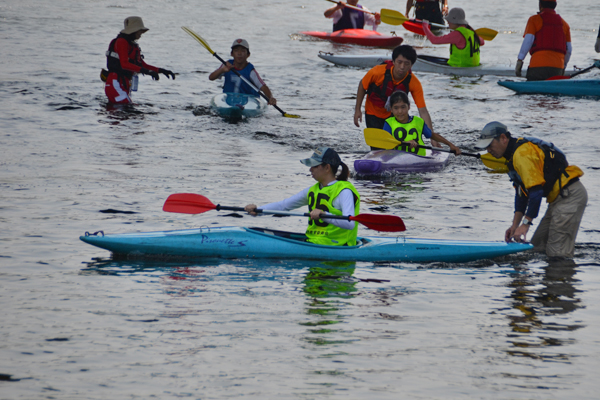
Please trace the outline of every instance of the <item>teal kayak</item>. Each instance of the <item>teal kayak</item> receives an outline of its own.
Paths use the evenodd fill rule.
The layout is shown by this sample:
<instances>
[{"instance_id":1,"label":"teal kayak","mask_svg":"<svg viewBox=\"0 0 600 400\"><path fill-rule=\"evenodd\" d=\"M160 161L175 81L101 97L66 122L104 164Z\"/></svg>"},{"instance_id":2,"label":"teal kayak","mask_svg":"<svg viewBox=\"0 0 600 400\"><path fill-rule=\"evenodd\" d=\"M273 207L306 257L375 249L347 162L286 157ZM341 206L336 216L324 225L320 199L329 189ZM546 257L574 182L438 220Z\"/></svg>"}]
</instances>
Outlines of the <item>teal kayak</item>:
<instances>
[{"instance_id":1,"label":"teal kayak","mask_svg":"<svg viewBox=\"0 0 600 400\"><path fill-rule=\"evenodd\" d=\"M230 118L255 117L262 115L267 109L267 103L259 97L247 94L239 93L220 93L212 98L210 106L217 114L223 117Z\"/></svg>"},{"instance_id":2,"label":"teal kayak","mask_svg":"<svg viewBox=\"0 0 600 400\"><path fill-rule=\"evenodd\" d=\"M600 79L563 79L559 80L531 81L515 82L517 81L498 81L499 85L503 86L515 91L520 94L549 94L556 95L579 96L600 96Z\"/></svg>"},{"instance_id":3,"label":"teal kayak","mask_svg":"<svg viewBox=\"0 0 600 400\"><path fill-rule=\"evenodd\" d=\"M402 262L464 262L498 257L527 250L533 247L528 244L497 242L426 239L408 238L403 236L391 237L359 237L357 246L325 246L308 243L304 234L257 228L233 227L219 227L155 232L104 235L101 231L93 234L87 233L80 237L82 241L110 251L114 254L132 257L168 258L172 257L197 258L257 259L264 258L337 261Z\"/></svg>"}]
</instances>

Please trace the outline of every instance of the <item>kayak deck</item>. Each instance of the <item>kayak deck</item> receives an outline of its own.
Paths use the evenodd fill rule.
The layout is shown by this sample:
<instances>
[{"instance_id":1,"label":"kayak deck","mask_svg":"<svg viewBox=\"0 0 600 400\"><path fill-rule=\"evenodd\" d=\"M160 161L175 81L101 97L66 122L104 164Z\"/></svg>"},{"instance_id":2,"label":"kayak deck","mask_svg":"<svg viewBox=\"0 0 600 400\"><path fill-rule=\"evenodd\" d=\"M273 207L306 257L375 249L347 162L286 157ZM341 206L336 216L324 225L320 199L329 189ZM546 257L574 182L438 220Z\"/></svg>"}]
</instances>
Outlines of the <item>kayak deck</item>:
<instances>
[{"instance_id":1,"label":"kayak deck","mask_svg":"<svg viewBox=\"0 0 600 400\"><path fill-rule=\"evenodd\" d=\"M403 41L403 37L392 35L385 35L375 31L362 29L345 29L332 32L308 31L299 32L305 35L343 44L355 44L364 46L377 47L392 48L400 45Z\"/></svg>"},{"instance_id":2,"label":"kayak deck","mask_svg":"<svg viewBox=\"0 0 600 400\"><path fill-rule=\"evenodd\" d=\"M519 94L545 94L556 95L579 96L589 96L600 97L600 79L562 79L560 80L532 81L521 82L509 81L498 81L498 84L509 89L513 90Z\"/></svg>"},{"instance_id":3,"label":"kayak deck","mask_svg":"<svg viewBox=\"0 0 600 400\"><path fill-rule=\"evenodd\" d=\"M267 110L267 103L259 97L253 95L241 93L220 93L213 97L210 104L211 108L219 115L223 117L230 118L255 117L262 115Z\"/></svg>"},{"instance_id":4,"label":"kayak deck","mask_svg":"<svg viewBox=\"0 0 600 400\"><path fill-rule=\"evenodd\" d=\"M428 150L426 155L422 156L398 150L376 150L368 153L363 159L355 160L354 165L355 172L359 176L375 176L387 173L407 173L430 172L440 171L446 167L449 162L449 158L450 154L446 152L434 151Z\"/></svg>"},{"instance_id":5,"label":"kayak deck","mask_svg":"<svg viewBox=\"0 0 600 400\"><path fill-rule=\"evenodd\" d=\"M412 67L412 71L417 72L437 73L449 75L462 76L483 76L485 75L515 77L514 67L510 66L483 64L476 67L452 67L447 64L448 58L425 55L418 55L416 63ZM320 58L337 65L365 68L370 68L392 59L390 53L384 54L360 55L345 54L337 55L327 52L320 52L318 55ZM565 71L565 75L570 75L576 72L575 70Z\"/></svg>"},{"instance_id":6,"label":"kayak deck","mask_svg":"<svg viewBox=\"0 0 600 400\"><path fill-rule=\"evenodd\" d=\"M515 243L422 239L402 237L359 237L357 246L324 246L306 242L303 234L260 228L226 227L107 235L89 234L79 237L82 241L110 251L114 254L145 258L211 258L248 259L275 258L279 259L396 262L465 262L502 256L530 249L532 245Z\"/></svg>"}]
</instances>

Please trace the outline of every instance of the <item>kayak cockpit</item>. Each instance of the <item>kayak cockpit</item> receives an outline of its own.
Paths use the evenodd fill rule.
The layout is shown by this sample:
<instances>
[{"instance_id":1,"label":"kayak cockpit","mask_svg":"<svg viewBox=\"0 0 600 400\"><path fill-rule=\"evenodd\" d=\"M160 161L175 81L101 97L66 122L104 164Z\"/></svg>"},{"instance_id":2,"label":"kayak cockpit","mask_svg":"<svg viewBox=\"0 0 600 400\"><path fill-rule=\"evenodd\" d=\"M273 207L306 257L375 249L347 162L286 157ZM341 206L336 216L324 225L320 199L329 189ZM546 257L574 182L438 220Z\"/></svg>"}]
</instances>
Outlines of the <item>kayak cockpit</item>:
<instances>
[{"instance_id":1,"label":"kayak cockpit","mask_svg":"<svg viewBox=\"0 0 600 400\"><path fill-rule=\"evenodd\" d=\"M287 240L295 242L302 242L310 246L324 247L341 248L353 249L358 248L370 242L370 240L366 238L357 237L357 245L353 246L327 246L319 245L308 242L305 234L301 233L283 231L258 227L251 227L249 228L244 228L249 232L273 237L280 239Z\"/></svg>"}]
</instances>

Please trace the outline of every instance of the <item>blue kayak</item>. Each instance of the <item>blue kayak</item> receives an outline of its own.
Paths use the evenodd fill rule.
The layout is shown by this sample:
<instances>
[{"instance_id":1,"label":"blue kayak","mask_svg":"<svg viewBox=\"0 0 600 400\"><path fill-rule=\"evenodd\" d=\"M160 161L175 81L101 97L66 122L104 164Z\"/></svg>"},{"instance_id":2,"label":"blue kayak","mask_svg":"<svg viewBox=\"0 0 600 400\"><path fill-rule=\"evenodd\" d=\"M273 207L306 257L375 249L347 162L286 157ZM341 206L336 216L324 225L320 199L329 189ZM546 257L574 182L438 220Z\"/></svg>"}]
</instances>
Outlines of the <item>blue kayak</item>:
<instances>
[{"instance_id":1,"label":"blue kayak","mask_svg":"<svg viewBox=\"0 0 600 400\"><path fill-rule=\"evenodd\" d=\"M230 118L255 117L262 115L267 109L267 103L259 97L247 94L237 93L220 93L212 98L210 106L217 114L223 117Z\"/></svg>"},{"instance_id":2,"label":"blue kayak","mask_svg":"<svg viewBox=\"0 0 600 400\"><path fill-rule=\"evenodd\" d=\"M80 236L81 240L92 245L108 250L115 254L131 257L159 257L251 259L266 258L308 260L385 262L464 262L498 257L531 249L532 245L526 244L498 242L421 239L402 237L359 237L357 246L330 246L318 245L307 242L304 234L257 228L231 227L219 227L182 230L106 235L101 232Z\"/></svg>"},{"instance_id":3,"label":"blue kayak","mask_svg":"<svg viewBox=\"0 0 600 400\"><path fill-rule=\"evenodd\" d=\"M532 81L524 81L520 82L514 81L498 81L499 85L503 86L515 91L520 94L550 94L557 95L580 96L600 96L600 79L562 79L560 80Z\"/></svg>"}]
</instances>

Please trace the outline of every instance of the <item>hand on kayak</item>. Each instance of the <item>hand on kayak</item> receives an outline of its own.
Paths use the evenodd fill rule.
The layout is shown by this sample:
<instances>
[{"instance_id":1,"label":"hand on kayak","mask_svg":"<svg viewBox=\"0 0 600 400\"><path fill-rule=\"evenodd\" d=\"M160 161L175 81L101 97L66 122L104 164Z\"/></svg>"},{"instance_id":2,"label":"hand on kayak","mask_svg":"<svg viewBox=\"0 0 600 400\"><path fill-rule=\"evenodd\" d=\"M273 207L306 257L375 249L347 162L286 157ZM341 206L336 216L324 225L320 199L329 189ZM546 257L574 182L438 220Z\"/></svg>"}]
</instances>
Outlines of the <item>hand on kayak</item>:
<instances>
[{"instance_id":1,"label":"hand on kayak","mask_svg":"<svg viewBox=\"0 0 600 400\"><path fill-rule=\"evenodd\" d=\"M253 210L256 210L258 207L254 204L249 204L244 207L245 211L249 213L250 215L255 216L258 214Z\"/></svg>"},{"instance_id":2,"label":"hand on kayak","mask_svg":"<svg viewBox=\"0 0 600 400\"><path fill-rule=\"evenodd\" d=\"M522 72L523 61L521 60L517 60L516 66L515 69L515 74L517 77L521 77L522 76Z\"/></svg>"},{"instance_id":3,"label":"hand on kayak","mask_svg":"<svg viewBox=\"0 0 600 400\"><path fill-rule=\"evenodd\" d=\"M512 226L506 231L505 236L505 240L507 243L514 239L515 242L522 243L526 243L526 236L528 232L529 228L529 225L521 225L514 229L514 231Z\"/></svg>"}]
</instances>

